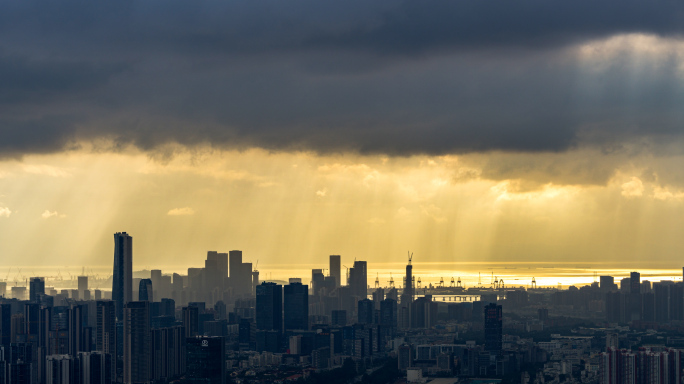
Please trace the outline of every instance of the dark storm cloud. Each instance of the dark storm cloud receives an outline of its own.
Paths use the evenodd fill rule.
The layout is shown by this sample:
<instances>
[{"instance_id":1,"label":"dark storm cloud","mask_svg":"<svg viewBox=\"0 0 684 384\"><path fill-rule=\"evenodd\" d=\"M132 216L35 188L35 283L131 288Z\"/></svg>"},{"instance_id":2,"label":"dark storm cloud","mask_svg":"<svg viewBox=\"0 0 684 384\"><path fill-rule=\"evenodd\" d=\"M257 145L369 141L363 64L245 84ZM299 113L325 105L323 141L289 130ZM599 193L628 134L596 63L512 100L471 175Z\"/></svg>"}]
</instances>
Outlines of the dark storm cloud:
<instances>
[{"instance_id":1,"label":"dark storm cloud","mask_svg":"<svg viewBox=\"0 0 684 384\"><path fill-rule=\"evenodd\" d=\"M606 142L641 135L679 136L683 121L684 90L677 76L678 59L645 66L627 61L610 62L604 71L585 73L583 64L564 53L563 48L582 42L627 33L644 33L677 38L684 29L684 3L633 1L563 1L541 0L498 2L484 0L422 1L136 1L99 2L72 0L56 2L39 0L0 3L0 153L7 155L60 150L70 142L104 137L150 150L171 141L189 145L210 143L219 147L255 146L278 150L350 151L399 155L422 153L435 154L499 149L513 151L562 151L588 139Z\"/></svg>"}]
</instances>

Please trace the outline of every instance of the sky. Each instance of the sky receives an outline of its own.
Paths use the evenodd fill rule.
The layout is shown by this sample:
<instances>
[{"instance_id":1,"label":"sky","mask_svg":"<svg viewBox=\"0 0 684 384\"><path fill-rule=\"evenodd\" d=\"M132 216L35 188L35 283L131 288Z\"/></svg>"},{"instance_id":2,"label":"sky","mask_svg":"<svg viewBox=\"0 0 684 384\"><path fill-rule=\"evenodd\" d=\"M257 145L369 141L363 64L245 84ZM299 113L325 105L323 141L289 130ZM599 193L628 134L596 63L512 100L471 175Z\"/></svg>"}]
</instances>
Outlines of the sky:
<instances>
[{"instance_id":1,"label":"sky","mask_svg":"<svg viewBox=\"0 0 684 384\"><path fill-rule=\"evenodd\" d=\"M423 263L603 263L610 268L680 268L684 235L684 2L523 0L503 3L478 0L428 1L183 1L127 0L112 2L26 0L0 3L0 268L23 266L99 266L112 264L113 232L126 231L134 237L134 268L182 268L201 265L208 250L242 249L246 259L264 265L325 264L329 254L341 254L350 265L354 258L377 264L403 262L409 249Z\"/></svg>"}]
</instances>

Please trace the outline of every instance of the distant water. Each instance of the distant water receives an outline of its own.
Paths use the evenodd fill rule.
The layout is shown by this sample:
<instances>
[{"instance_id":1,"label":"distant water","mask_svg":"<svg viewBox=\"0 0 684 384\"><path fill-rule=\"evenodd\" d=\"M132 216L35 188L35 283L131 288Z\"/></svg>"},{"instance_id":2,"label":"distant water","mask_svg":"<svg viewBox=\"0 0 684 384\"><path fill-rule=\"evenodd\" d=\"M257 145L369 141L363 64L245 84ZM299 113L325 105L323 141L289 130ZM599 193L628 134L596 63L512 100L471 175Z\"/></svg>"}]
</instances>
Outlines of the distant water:
<instances>
[{"instance_id":1,"label":"distant water","mask_svg":"<svg viewBox=\"0 0 684 384\"><path fill-rule=\"evenodd\" d=\"M663 280L683 281L681 268L662 269L646 268L616 268L605 263L542 263L538 262L502 263L441 263L415 262L412 267L417 286L420 278L420 287L439 286L441 279L446 287L457 284L460 277L462 287L490 286L494 280L503 282L505 287L531 287L533 277L538 287L556 287L560 284L564 288L573 285L588 285L595 281L602 275L614 276L616 284L633 270L641 273L641 279L653 282ZM107 282L112 272L112 266L71 267L67 266L46 266L36 267L26 266L16 267L0 266L0 280L7 280L8 286L17 285L25 285L25 281L32 276L47 277L47 285L63 285L72 281L75 286L77 276L83 274L90 276L90 289L109 289ZM308 284L311 279L311 269L328 267L327 260L319 264L259 264L260 280L277 280L286 281L292 277L301 278L303 284ZM368 285L373 288L378 277L380 287L388 287L392 277L397 288L402 287L405 270L405 265L398 263L380 263L368 262ZM186 266L168 266L160 268L164 274L178 273L186 275L188 267L199 267L197 264ZM149 277L149 271L134 267L135 277ZM343 282L346 271L342 266ZM55 284L59 281L64 284Z\"/></svg>"}]
</instances>

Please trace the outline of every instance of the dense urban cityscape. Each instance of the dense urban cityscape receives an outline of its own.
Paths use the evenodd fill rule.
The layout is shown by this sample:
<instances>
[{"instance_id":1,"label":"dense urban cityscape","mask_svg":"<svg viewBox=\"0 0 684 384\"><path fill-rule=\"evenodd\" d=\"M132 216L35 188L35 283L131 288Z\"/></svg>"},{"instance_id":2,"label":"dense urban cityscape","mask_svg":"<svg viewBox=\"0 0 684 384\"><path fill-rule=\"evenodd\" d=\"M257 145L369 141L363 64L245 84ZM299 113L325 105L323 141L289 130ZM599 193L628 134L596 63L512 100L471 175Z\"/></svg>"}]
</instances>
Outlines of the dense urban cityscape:
<instances>
[{"instance_id":1,"label":"dense urban cityscape","mask_svg":"<svg viewBox=\"0 0 684 384\"><path fill-rule=\"evenodd\" d=\"M611 275L589 285L569 288L507 287L498 279L489 286L463 288L460 282L417 287L410 252L402 281L385 287L368 285L368 263L356 259L343 277L341 255L330 255L327 268L313 269L309 283L293 277L287 282L261 281L258 269L243 260L242 251L207 252L204 268L188 268L187 275L151 270L148 278L133 277L133 238L125 232L115 233L112 290L89 289L87 276L77 276L78 289L57 289L47 286L44 277L30 277L27 297L25 286L1 284L0 325L0 382L29 384L106 383L370 383L652 383L673 384L681 382L684 341L684 284L680 281L646 281L635 271L617 284Z\"/></svg>"}]
</instances>

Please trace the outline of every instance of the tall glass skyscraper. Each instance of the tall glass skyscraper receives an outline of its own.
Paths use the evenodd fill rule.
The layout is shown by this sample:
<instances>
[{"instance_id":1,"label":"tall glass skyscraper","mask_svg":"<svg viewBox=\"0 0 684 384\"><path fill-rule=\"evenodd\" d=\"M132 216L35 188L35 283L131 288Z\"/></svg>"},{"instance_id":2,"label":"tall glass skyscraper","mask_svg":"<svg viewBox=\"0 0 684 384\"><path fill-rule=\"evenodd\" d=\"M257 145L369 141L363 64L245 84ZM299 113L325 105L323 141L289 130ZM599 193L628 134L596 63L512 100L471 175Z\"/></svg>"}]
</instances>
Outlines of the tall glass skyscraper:
<instances>
[{"instance_id":1,"label":"tall glass skyscraper","mask_svg":"<svg viewBox=\"0 0 684 384\"><path fill-rule=\"evenodd\" d=\"M132 300L132 237L125 232L119 232L114 234L115 245L113 275L112 299L116 304L116 316L119 320L123 319L123 311L124 305Z\"/></svg>"},{"instance_id":2,"label":"tall glass skyscraper","mask_svg":"<svg viewBox=\"0 0 684 384\"><path fill-rule=\"evenodd\" d=\"M284 287L284 326L285 330L308 330L308 315L309 311L308 302L308 286L295 282L285 286Z\"/></svg>"}]
</instances>

